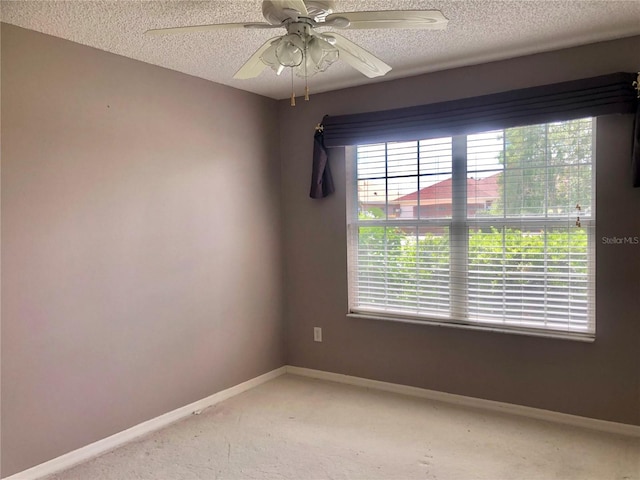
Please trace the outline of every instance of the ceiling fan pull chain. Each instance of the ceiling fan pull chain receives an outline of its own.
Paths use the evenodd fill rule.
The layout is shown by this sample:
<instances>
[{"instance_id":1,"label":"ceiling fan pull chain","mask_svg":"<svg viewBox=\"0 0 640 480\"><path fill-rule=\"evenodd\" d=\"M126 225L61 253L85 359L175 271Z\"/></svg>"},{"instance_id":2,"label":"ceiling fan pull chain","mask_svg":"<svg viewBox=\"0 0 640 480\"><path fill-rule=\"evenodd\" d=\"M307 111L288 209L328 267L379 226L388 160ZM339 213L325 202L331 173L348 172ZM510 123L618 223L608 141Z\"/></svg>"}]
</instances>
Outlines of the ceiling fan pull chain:
<instances>
[{"instance_id":1,"label":"ceiling fan pull chain","mask_svg":"<svg viewBox=\"0 0 640 480\"><path fill-rule=\"evenodd\" d=\"M291 87L292 91L291 94L291 98L290 105L293 107L297 106L296 105L295 99L294 84L294 79L293 68L290 69L291 73Z\"/></svg>"},{"instance_id":2,"label":"ceiling fan pull chain","mask_svg":"<svg viewBox=\"0 0 640 480\"><path fill-rule=\"evenodd\" d=\"M304 63L304 67L305 89L305 93L304 97L305 101L309 101L309 94L308 79L307 64L308 46L309 38L308 36L303 40L305 40L304 47L304 55L303 59Z\"/></svg>"}]
</instances>

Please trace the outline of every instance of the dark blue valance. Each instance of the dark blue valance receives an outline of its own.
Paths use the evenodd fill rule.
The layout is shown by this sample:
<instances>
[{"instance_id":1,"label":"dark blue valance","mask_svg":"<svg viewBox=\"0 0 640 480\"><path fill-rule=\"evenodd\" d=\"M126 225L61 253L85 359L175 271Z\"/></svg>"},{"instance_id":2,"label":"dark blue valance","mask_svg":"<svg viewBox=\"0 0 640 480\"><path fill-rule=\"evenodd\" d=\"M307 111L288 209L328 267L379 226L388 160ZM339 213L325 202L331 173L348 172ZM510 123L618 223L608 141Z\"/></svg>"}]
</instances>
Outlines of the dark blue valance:
<instances>
[{"instance_id":1,"label":"dark blue valance","mask_svg":"<svg viewBox=\"0 0 640 480\"><path fill-rule=\"evenodd\" d=\"M638 103L636 90L633 85L637 75L632 73L616 73L603 76L456 100L390 110L326 117L323 121L325 146L330 147L393 141L414 140L475 133L484 131L587 117L621 113L635 113Z\"/></svg>"},{"instance_id":2,"label":"dark blue valance","mask_svg":"<svg viewBox=\"0 0 640 480\"><path fill-rule=\"evenodd\" d=\"M640 187L640 119L637 83L639 75L635 73L615 73L602 76L510 91L482 96L390 110L335 116L326 116L323 120L323 146L330 147L396 141L415 140L476 133L490 130L613 114L636 114L632 162L633 181L634 187ZM322 171L314 172L314 178L322 178Z\"/></svg>"}]
</instances>

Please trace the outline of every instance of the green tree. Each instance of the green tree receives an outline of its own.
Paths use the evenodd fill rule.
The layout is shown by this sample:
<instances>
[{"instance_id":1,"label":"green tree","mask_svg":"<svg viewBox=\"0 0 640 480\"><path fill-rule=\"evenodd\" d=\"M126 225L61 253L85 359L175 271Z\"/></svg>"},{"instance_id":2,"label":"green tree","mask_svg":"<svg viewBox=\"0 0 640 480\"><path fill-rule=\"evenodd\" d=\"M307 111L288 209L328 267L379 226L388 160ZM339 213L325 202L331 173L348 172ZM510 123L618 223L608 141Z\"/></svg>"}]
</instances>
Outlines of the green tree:
<instances>
[{"instance_id":1,"label":"green tree","mask_svg":"<svg viewBox=\"0 0 640 480\"><path fill-rule=\"evenodd\" d=\"M592 119L580 119L571 121L519 127L507 129L502 133L505 147L498 158L504 169L498 180L500 187L500 198L493 204L491 213L495 215L522 216L536 216L574 213L576 205L586 208L591 204L592 160Z\"/></svg>"}]
</instances>

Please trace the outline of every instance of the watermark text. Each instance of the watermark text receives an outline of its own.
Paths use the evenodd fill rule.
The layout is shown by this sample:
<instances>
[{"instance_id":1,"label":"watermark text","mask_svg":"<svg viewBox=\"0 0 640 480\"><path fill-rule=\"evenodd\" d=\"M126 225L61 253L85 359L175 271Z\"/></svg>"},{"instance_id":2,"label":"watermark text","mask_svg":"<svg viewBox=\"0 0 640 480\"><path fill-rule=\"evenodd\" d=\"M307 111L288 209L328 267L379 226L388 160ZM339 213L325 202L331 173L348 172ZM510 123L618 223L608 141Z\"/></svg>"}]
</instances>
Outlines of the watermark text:
<instances>
[{"instance_id":1,"label":"watermark text","mask_svg":"<svg viewBox=\"0 0 640 480\"><path fill-rule=\"evenodd\" d=\"M640 244L640 237L636 236L631 236L619 237L615 236L609 237L603 236L601 238L602 244L609 245L636 245Z\"/></svg>"}]
</instances>

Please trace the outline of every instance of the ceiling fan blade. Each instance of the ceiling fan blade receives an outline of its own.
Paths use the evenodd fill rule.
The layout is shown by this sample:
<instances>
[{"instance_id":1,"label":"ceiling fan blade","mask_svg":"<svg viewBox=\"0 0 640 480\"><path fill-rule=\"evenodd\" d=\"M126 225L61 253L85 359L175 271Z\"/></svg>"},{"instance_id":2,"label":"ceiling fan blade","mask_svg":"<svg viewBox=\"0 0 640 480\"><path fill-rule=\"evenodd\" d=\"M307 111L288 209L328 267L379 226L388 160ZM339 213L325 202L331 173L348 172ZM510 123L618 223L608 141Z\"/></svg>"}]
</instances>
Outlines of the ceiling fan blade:
<instances>
[{"instance_id":1,"label":"ceiling fan blade","mask_svg":"<svg viewBox=\"0 0 640 480\"><path fill-rule=\"evenodd\" d=\"M339 58L343 60L362 73L367 77L372 78L384 75L391 70L390 66L361 47L357 45L341 35L332 32L328 32L320 35L334 45L339 51Z\"/></svg>"},{"instance_id":2,"label":"ceiling fan blade","mask_svg":"<svg viewBox=\"0 0 640 480\"><path fill-rule=\"evenodd\" d=\"M280 6L280 8L285 9L294 10L304 16L308 14L307 8L303 0L270 0L275 4Z\"/></svg>"},{"instance_id":3,"label":"ceiling fan blade","mask_svg":"<svg viewBox=\"0 0 640 480\"><path fill-rule=\"evenodd\" d=\"M180 33L189 33L202 32L220 29L247 28L276 28L280 26L262 22L257 22L249 23L228 23L222 24L200 25L189 26L152 29L146 31L145 34L150 35L156 35Z\"/></svg>"},{"instance_id":4,"label":"ceiling fan blade","mask_svg":"<svg viewBox=\"0 0 640 480\"><path fill-rule=\"evenodd\" d=\"M281 37L273 37L266 41L242 66L234 75L233 78L238 79L247 79L257 77L267 66L261 59L262 54L269 48L274 41Z\"/></svg>"},{"instance_id":5,"label":"ceiling fan blade","mask_svg":"<svg viewBox=\"0 0 640 480\"><path fill-rule=\"evenodd\" d=\"M345 18L349 21L349 25L343 28L352 29L387 29L391 28L402 29L430 29L441 30L446 28L448 20L439 10L408 10L406 11L370 11L337 13L331 14L326 17L326 22L330 23L338 18ZM337 24L335 26L339 27L341 25Z\"/></svg>"},{"instance_id":6,"label":"ceiling fan blade","mask_svg":"<svg viewBox=\"0 0 640 480\"><path fill-rule=\"evenodd\" d=\"M262 6L263 16L268 22L275 25L279 25L286 20L292 18L296 20L298 16L308 16L308 11L303 0L264 0Z\"/></svg>"}]
</instances>

